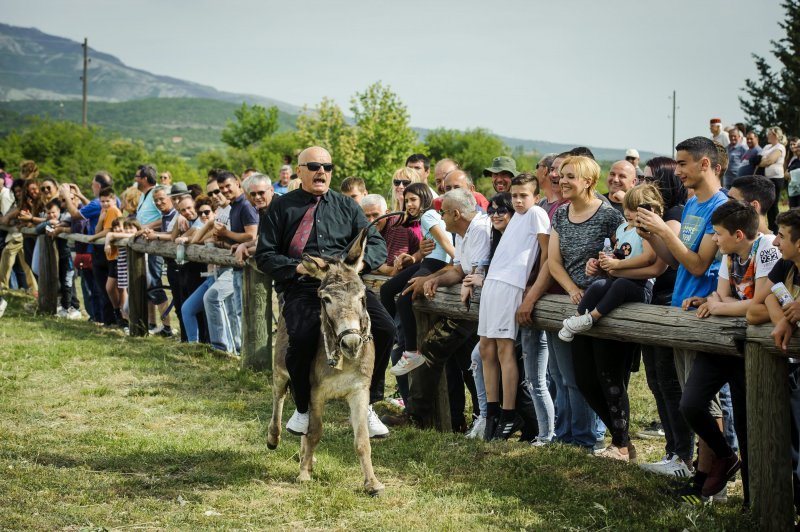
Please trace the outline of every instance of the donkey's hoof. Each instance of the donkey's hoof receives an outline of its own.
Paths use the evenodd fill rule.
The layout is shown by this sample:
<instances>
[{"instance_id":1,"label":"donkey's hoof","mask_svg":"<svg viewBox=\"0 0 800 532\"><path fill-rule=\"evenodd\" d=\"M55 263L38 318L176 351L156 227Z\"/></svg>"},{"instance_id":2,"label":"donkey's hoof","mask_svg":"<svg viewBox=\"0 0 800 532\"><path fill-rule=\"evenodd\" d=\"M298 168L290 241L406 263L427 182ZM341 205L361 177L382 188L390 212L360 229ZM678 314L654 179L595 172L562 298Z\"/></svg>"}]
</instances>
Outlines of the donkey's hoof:
<instances>
[{"instance_id":1,"label":"donkey's hoof","mask_svg":"<svg viewBox=\"0 0 800 532\"><path fill-rule=\"evenodd\" d=\"M296 480L300 483L305 483L310 482L312 478L311 477L310 473L303 471L301 471Z\"/></svg>"},{"instance_id":2,"label":"donkey's hoof","mask_svg":"<svg viewBox=\"0 0 800 532\"><path fill-rule=\"evenodd\" d=\"M372 486L368 486L365 488L367 493L370 497L380 497L384 491L384 487L381 483L377 483Z\"/></svg>"},{"instance_id":3,"label":"donkey's hoof","mask_svg":"<svg viewBox=\"0 0 800 532\"><path fill-rule=\"evenodd\" d=\"M267 448L270 450L276 450L278 446L278 444L277 442L273 443L269 441L267 441Z\"/></svg>"}]
</instances>

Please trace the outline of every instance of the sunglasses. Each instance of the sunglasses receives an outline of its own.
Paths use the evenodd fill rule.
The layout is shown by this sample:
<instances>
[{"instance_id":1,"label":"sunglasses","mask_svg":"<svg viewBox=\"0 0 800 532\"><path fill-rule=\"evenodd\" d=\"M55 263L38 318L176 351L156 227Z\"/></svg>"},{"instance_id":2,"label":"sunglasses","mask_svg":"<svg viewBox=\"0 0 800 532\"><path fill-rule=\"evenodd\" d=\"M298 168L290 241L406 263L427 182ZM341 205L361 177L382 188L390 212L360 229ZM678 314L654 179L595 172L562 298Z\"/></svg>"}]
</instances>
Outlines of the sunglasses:
<instances>
[{"instance_id":1,"label":"sunglasses","mask_svg":"<svg viewBox=\"0 0 800 532\"><path fill-rule=\"evenodd\" d=\"M310 163L300 164L297 166L305 166L309 170L313 172L318 172L322 168L325 173L330 173L334 167L333 163L329 163L309 162Z\"/></svg>"},{"instance_id":2,"label":"sunglasses","mask_svg":"<svg viewBox=\"0 0 800 532\"><path fill-rule=\"evenodd\" d=\"M52 187L48 186L43 186L39 188L41 189L39 190L44 191L48 191L53 190Z\"/></svg>"},{"instance_id":3,"label":"sunglasses","mask_svg":"<svg viewBox=\"0 0 800 532\"><path fill-rule=\"evenodd\" d=\"M210 195L214 195L221 194L221 190L217 189L216 190L208 191L209 196Z\"/></svg>"},{"instance_id":4,"label":"sunglasses","mask_svg":"<svg viewBox=\"0 0 800 532\"><path fill-rule=\"evenodd\" d=\"M495 208L490 206L487 210L487 214L490 216L497 214L500 215L504 215L509 213L510 211L508 208L503 206Z\"/></svg>"},{"instance_id":5,"label":"sunglasses","mask_svg":"<svg viewBox=\"0 0 800 532\"><path fill-rule=\"evenodd\" d=\"M207 216L211 214L212 212L212 210L208 209L202 209L204 210L199 210L198 213L201 216Z\"/></svg>"},{"instance_id":6,"label":"sunglasses","mask_svg":"<svg viewBox=\"0 0 800 532\"><path fill-rule=\"evenodd\" d=\"M402 185L404 187L408 187L412 182L411 180L407 180L393 179L393 184L394 186L398 186Z\"/></svg>"},{"instance_id":7,"label":"sunglasses","mask_svg":"<svg viewBox=\"0 0 800 532\"><path fill-rule=\"evenodd\" d=\"M267 192L268 191L252 191L248 194L250 194L250 197L265 196L266 196Z\"/></svg>"}]
</instances>

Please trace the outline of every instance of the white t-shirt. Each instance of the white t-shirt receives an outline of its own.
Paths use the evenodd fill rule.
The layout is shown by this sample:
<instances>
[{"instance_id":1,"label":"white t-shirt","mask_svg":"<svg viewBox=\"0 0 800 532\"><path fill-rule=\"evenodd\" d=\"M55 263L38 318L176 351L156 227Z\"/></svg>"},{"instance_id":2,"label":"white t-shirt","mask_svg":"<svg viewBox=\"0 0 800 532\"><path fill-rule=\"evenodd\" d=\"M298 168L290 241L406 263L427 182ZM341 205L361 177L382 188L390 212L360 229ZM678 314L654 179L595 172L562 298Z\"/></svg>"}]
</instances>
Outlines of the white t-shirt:
<instances>
[{"instance_id":1,"label":"white t-shirt","mask_svg":"<svg viewBox=\"0 0 800 532\"><path fill-rule=\"evenodd\" d=\"M547 214L540 206L533 206L524 214L515 213L511 219L495 251L486 279L498 280L519 288L524 289L539 252L538 234L550 234L550 222Z\"/></svg>"},{"instance_id":2,"label":"white t-shirt","mask_svg":"<svg viewBox=\"0 0 800 532\"><path fill-rule=\"evenodd\" d=\"M485 214L481 213L477 213L471 222L464 236L456 235L454 265L461 265L462 269L465 274L471 273L474 265L485 266L489 265L489 260L491 236L491 222L489 217Z\"/></svg>"},{"instance_id":3,"label":"white t-shirt","mask_svg":"<svg viewBox=\"0 0 800 532\"><path fill-rule=\"evenodd\" d=\"M786 147L779 143L772 145L766 145L763 149L761 155L764 160L767 156L777 150L781 153L776 162L766 167L765 168L765 177L772 178L781 178L784 176L783 165L786 153Z\"/></svg>"},{"instance_id":4,"label":"white t-shirt","mask_svg":"<svg viewBox=\"0 0 800 532\"><path fill-rule=\"evenodd\" d=\"M712 136L712 140L722 145L722 146L726 146L730 144L730 141L729 136L727 132L723 130L721 130L719 134L715 136Z\"/></svg>"},{"instance_id":5,"label":"white t-shirt","mask_svg":"<svg viewBox=\"0 0 800 532\"><path fill-rule=\"evenodd\" d=\"M742 265L740 261L735 257L732 259L737 262L734 265L734 279L737 285L736 290L740 299L748 299L745 292L753 293L755 286L755 281L760 278L768 276L774 266L781 257L781 253L773 244L776 235L763 235L759 234L760 240L754 256L755 263L754 268L754 279L747 279L746 271L751 270L750 264ZM728 254L722 256L718 276L723 279L730 280L730 275L728 268Z\"/></svg>"},{"instance_id":6,"label":"white t-shirt","mask_svg":"<svg viewBox=\"0 0 800 532\"><path fill-rule=\"evenodd\" d=\"M225 225L227 229L230 229L230 217L231 205L227 205L229 206L218 208L215 214L215 222L217 222Z\"/></svg>"}]
</instances>

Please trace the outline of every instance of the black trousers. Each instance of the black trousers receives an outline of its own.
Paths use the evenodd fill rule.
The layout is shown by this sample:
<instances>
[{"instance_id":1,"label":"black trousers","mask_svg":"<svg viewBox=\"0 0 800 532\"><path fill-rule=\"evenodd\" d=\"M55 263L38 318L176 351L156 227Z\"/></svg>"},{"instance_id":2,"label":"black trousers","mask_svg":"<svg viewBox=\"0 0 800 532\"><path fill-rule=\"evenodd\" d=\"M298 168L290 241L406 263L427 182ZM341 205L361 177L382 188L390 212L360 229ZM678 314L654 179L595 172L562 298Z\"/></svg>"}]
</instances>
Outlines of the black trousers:
<instances>
[{"instance_id":1,"label":"black trousers","mask_svg":"<svg viewBox=\"0 0 800 532\"><path fill-rule=\"evenodd\" d=\"M626 447L629 442L629 420L630 416L627 386L634 347L639 345L578 335L574 337L572 349L577 386L589 405L603 421L612 435L612 444L618 447Z\"/></svg>"},{"instance_id":2,"label":"black trousers","mask_svg":"<svg viewBox=\"0 0 800 532\"><path fill-rule=\"evenodd\" d=\"M67 283L67 279L70 269L71 257L67 242L62 239L55 239L56 243L58 262L59 290L61 306L65 309L72 307L76 309L80 309L80 304L75 294L74 285L75 287L77 275L73 276L72 283Z\"/></svg>"},{"instance_id":3,"label":"black trousers","mask_svg":"<svg viewBox=\"0 0 800 532\"><path fill-rule=\"evenodd\" d=\"M318 283L293 283L284 292L283 314L289 338L286 360L287 370L290 376L291 391L297 410L302 413L307 412L310 398L310 386L309 377L312 361L317 351L319 341L321 304L317 293ZM370 404L384 399L385 375L395 331L394 321L372 291L366 289L366 304L371 323L371 329L375 346L375 361L370 389Z\"/></svg>"},{"instance_id":4,"label":"black trousers","mask_svg":"<svg viewBox=\"0 0 800 532\"><path fill-rule=\"evenodd\" d=\"M699 437L703 439L718 457L727 457L733 453L715 419L708 411L708 404L726 383L730 384L734 415L734 424L739 443L742 462L742 477L745 501L749 501L748 449L745 373L744 358L698 352L688 380L685 384L680 405L681 412L690 426Z\"/></svg>"},{"instance_id":5,"label":"black trousers","mask_svg":"<svg viewBox=\"0 0 800 532\"><path fill-rule=\"evenodd\" d=\"M648 290L648 281L640 281L621 278L610 278L595 281L587 288L577 310L581 316L587 311L597 310L601 315L606 315L624 303L629 302L649 303L652 292L652 284Z\"/></svg>"},{"instance_id":6,"label":"black trousers","mask_svg":"<svg viewBox=\"0 0 800 532\"><path fill-rule=\"evenodd\" d=\"M179 265L174 261L169 259L166 261L168 281L172 290L174 305L175 310L179 320L181 333L181 341L186 343L187 339L181 311L183 304L205 280L201 275L207 269L207 265L194 262L188 262L183 265ZM208 334L206 321L204 318L205 314L202 313L203 318L198 320L198 331L200 342L208 342Z\"/></svg>"}]
</instances>

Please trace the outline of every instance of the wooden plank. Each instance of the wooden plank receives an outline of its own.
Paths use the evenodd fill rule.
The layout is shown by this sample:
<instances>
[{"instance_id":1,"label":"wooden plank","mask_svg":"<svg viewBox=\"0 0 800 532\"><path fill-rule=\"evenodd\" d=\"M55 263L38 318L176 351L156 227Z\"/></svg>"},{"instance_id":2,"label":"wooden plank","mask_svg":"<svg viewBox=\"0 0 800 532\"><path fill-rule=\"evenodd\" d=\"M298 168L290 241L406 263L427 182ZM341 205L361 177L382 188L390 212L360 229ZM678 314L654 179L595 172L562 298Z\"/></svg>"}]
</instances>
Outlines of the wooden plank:
<instances>
[{"instance_id":1,"label":"wooden plank","mask_svg":"<svg viewBox=\"0 0 800 532\"><path fill-rule=\"evenodd\" d=\"M129 300L129 322L130 336L135 337L145 337L148 333L148 318L147 299L146 295L147 287L146 271L147 267L145 254L130 248L129 247L127 255L128 264Z\"/></svg>"},{"instance_id":2,"label":"wooden plank","mask_svg":"<svg viewBox=\"0 0 800 532\"><path fill-rule=\"evenodd\" d=\"M773 338L771 335L773 328L773 324L766 324L755 326L751 325L747 327L746 332L747 341L759 344L764 352L774 356L785 357L791 356L796 357L800 357L800 330L796 330L792 338L786 353L775 347Z\"/></svg>"},{"instance_id":3,"label":"wooden plank","mask_svg":"<svg viewBox=\"0 0 800 532\"><path fill-rule=\"evenodd\" d=\"M58 271L58 254L55 241L51 238L43 235L37 237L37 245L39 246L38 265L39 276L38 281L39 288L38 299L38 308L41 313L52 315L56 314L58 307L59 286L60 286Z\"/></svg>"},{"instance_id":4,"label":"wooden plank","mask_svg":"<svg viewBox=\"0 0 800 532\"><path fill-rule=\"evenodd\" d=\"M186 245L186 251L185 256L186 260L207 264L214 264L222 266L243 267L243 263L238 261L231 253L230 250L226 249L196 244ZM177 246L174 242L164 241L148 241L140 237L129 243L129 248L133 249L139 252L158 255L175 259Z\"/></svg>"},{"instance_id":5,"label":"wooden plank","mask_svg":"<svg viewBox=\"0 0 800 532\"><path fill-rule=\"evenodd\" d=\"M268 332L271 328L271 295L268 291L268 278L256 268L249 264L243 270L242 304L242 342L241 367L257 371L263 371L271 368L271 349Z\"/></svg>"},{"instance_id":6,"label":"wooden plank","mask_svg":"<svg viewBox=\"0 0 800 532\"><path fill-rule=\"evenodd\" d=\"M748 342L746 347L745 362L747 389L747 431L749 446L750 489L753 512L762 530L791 530L793 525L792 470L790 441L789 390L787 359L774 356L763 350L760 344Z\"/></svg>"}]
</instances>

